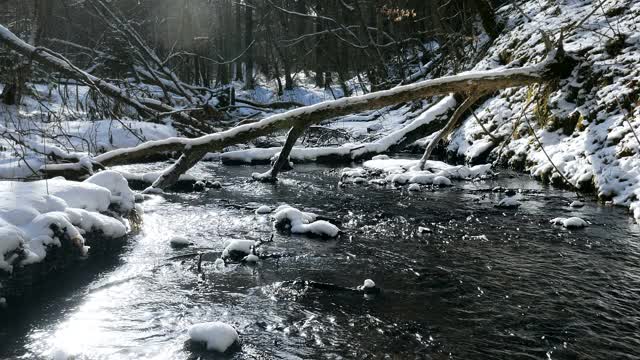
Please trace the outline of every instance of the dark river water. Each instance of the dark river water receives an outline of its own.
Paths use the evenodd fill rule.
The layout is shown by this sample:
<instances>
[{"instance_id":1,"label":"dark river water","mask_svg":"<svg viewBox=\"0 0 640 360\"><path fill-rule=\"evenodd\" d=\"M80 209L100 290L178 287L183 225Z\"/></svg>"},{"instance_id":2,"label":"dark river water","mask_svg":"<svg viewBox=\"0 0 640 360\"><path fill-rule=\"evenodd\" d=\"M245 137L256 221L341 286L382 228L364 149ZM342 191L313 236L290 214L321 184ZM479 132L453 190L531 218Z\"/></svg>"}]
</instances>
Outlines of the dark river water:
<instances>
[{"instance_id":1,"label":"dark river water","mask_svg":"<svg viewBox=\"0 0 640 360\"><path fill-rule=\"evenodd\" d=\"M624 210L590 203L579 209L567 207L576 195L547 187L527 178L503 176L481 182L455 182L452 188L410 194L406 189L378 188L356 185L338 188L339 169L300 165L276 185L255 183L248 180L255 167L226 167L204 163L195 172L223 181L223 189L197 193L174 193L146 201L143 231L109 262L89 265L53 281L48 292L27 304L11 309L13 315L0 326L0 358L50 358L57 353L75 354L75 359L272 359L450 359L637 359L640 355L640 230ZM274 232L269 216L253 214L258 205L276 206L282 202L331 218L344 232L337 240L328 241ZM193 323L220 320L231 324L240 332L241 344L233 353L224 356L208 353L188 344L187 328ZM253 267L241 265L215 266L213 262L227 239L268 239L274 233L273 242L262 245L262 250L274 256ZM498 209L493 205L504 195L485 191L496 186L526 190L519 210ZM549 225L549 219L559 216L580 216L592 224L584 230L567 230ZM383 290L372 297L350 290L369 277ZM195 246L180 250L171 249L168 239L173 234L187 236ZM303 280L336 285L325 289L293 282ZM197 252L207 252L201 274L197 272ZM430 228L431 232L418 233L419 226Z\"/></svg>"}]
</instances>

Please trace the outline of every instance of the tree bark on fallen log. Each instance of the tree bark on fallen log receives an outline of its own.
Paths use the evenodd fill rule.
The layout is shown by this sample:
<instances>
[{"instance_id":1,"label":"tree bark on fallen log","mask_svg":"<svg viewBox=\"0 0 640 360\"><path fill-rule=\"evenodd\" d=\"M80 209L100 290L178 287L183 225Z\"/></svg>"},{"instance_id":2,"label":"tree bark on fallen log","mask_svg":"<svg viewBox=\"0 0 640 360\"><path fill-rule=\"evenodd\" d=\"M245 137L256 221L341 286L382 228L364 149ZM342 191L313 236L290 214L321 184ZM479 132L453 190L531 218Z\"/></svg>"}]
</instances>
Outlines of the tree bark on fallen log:
<instances>
[{"instance_id":1,"label":"tree bark on fallen log","mask_svg":"<svg viewBox=\"0 0 640 360\"><path fill-rule=\"evenodd\" d=\"M419 163L419 168L424 169L425 164L428 159L435 148L439 142L450 134L458 125L463 115L483 94L476 93L468 96L456 110L449 121L437 134L430 142L425 149L425 151Z\"/></svg>"}]
</instances>

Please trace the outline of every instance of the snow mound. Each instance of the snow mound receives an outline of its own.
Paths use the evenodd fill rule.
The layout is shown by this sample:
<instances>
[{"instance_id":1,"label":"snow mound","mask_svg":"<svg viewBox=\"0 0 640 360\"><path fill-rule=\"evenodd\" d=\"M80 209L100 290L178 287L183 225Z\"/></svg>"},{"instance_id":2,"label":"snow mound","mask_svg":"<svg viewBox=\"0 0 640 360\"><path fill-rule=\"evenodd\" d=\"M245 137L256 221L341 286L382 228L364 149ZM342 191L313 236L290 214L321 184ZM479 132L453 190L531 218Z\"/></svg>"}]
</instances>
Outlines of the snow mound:
<instances>
[{"instance_id":1,"label":"snow mound","mask_svg":"<svg viewBox=\"0 0 640 360\"><path fill-rule=\"evenodd\" d=\"M279 228L288 228L293 233L314 235L324 237L328 237L332 238L337 236L339 232L338 227L324 220L316 220L317 216L313 213L303 212L287 205L283 205L277 208L273 217L275 226Z\"/></svg>"},{"instance_id":2,"label":"snow mound","mask_svg":"<svg viewBox=\"0 0 640 360\"><path fill-rule=\"evenodd\" d=\"M583 202L576 200L577 201L573 201L569 206L573 208L580 208L584 206L585 204Z\"/></svg>"},{"instance_id":3,"label":"snow mound","mask_svg":"<svg viewBox=\"0 0 640 360\"><path fill-rule=\"evenodd\" d=\"M410 185L409 184L408 191L417 192L421 191L421 188L419 184L416 184L414 183Z\"/></svg>"},{"instance_id":4,"label":"snow mound","mask_svg":"<svg viewBox=\"0 0 640 360\"><path fill-rule=\"evenodd\" d=\"M128 187L128 182L123 175L116 171L106 170L91 176L84 182L95 184L109 190L111 194L111 203L119 205L121 211L126 212L133 210L135 206L135 193Z\"/></svg>"},{"instance_id":5,"label":"snow mound","mask_svg":"<svg viewBox=\"0 0 640 360\"><path fill-rule=\"evenodd\" d=\"M559 217L551 220L550 219L550 223L557 225L561 225L566 228L582 228L587 226L588 225L586 221L578 217L574 217L566 218Z\"/></svg>"},{"instance_id":6,"label":"snow mound","mask_svg":"<svg viewBox=\"0 0 640 360\"><path fill-rule=\"evenodd\" d=\"M191 341L205 343L207 350L214 350L222 353L224 352L239 339L237 331L230 325L220 322L207 322L209 323L204 323L192 325L187 332L191 340Z\"/></svg>"},{"instance_id":7,"label":"snow mound","mask_svg":"<svg viewBox=\"0 0 640 360\"><path fill-rule=\"evenodd\" d=\"M252 250L255 246L255 242L252 240L229 240L231 241L226 241L224 245L225 247L221 256L224 259L229 259L237 261L252 253Z\"/></svg>"},{"instance_id":8,"label":"snow mound","mask_svg":"<svg viewBox=\"0 0 640 360\"><path fill-rule=\"evenodd\" d=\"M88 232L99 232L107 238L117 238L126 235L127 228L122 220L107 216L100 213L108 210L113 200L115 205L123 205L122 195L113 195L109 189L87 181L83 182L67 181L61 178L56 178L46 181L22 182L0 181L0 269L11 273L15 265L24 265L42 261L45 257L49 246L62 246L61 238L66 238L85 255L88 249L84 244L83 235ZM126 194L124 188L119 188L121 194Z\"/></svg>"},{"instance_id":9,"label":"snow mound","mask_svg":"<svg viewBox=\"0 0 640 360\"><path fill-rule=\"evenodd\" d=\"M257 209L256 209L255 213L258 214L267 214L272 212L272 208L266 205L262 205L264 206L261 206Z\"/></svg>"}]
</instances>

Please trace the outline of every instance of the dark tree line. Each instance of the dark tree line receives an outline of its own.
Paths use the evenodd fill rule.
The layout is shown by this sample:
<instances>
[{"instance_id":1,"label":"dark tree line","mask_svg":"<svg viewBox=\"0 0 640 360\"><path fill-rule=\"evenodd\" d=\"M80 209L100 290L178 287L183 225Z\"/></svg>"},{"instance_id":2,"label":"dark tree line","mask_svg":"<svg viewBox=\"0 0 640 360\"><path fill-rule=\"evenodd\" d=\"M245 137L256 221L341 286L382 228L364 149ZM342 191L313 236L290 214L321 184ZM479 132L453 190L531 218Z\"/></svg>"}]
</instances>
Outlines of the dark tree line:
<instances>
[{"instance_id":1,"label":"dark tree line","mask_svg":"<svg viewBox=\"0 0 640 360\"><path fill-rule=\"evenodd\" d=\"M122 24L130 26L161 62L187 84L209 87L224 85L234 80L243 80L247 88L252 88L256 80L275 80L280 91L293 88L303 76L313 80L317 86L324 87L333 83L341 85L348 96L350 89L345 83L350 79L357 79L363 90L367 84L374 90L391 87L403 81L415 68L416 64L425 64L439 55L441 68L461 70L469 59L467 48L478 36L477 24L481 24L486 34L494 38L501 28L492 11L499 2L490 0L158 0L115 0L103 3L122 23L109 18L94 0L0 0L0 23L33 45L46 47L63 55L78 66L99 77L113 79L136 78L144 77L144 63L132 48L141 46L122 32ZM18 86L23 81L25 65L3 50L0 61L3 70L0 81Z\"/></svg>"}]
</instances>

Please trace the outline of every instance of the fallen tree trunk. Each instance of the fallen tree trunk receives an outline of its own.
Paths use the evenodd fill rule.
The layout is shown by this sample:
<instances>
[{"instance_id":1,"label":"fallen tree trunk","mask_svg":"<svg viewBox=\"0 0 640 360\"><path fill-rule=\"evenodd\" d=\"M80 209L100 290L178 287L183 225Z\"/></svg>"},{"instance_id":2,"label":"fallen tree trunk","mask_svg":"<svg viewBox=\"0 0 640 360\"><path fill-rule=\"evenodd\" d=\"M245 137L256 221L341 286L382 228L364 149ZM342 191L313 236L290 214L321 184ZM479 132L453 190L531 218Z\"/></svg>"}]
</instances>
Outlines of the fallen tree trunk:
<instances>
[{"instance_id":1,"label":"fallen tree trunk","mask_svg":"<svg viewBox=\"0 0 640 360\"><path fill-rule=\"evenodd\" d=\"M174 108L163 103L158 100L149 98L136 98L123 89L85 72L77 67L60 55L48 49L40 47L35 47L23 41L5 27L0 24L0 42L20 54L39 63L44 66L81 82L110 97L129 105L142 115L159 121L162 113L173 113L174 126L184 134L188 136L196 136L208 133L212 130L207 124L189 116L179 112Z\"/></svg>"},{"instance_id":2,"label":"fallen tree trunk","mask_svg":"<svg viewBox=\"0 0 640 360\"><path fill-rule=\"evenodd\" d=\"M322 162L350 162L368 159L379 154L401 150L410 144L442 128L457 106L457 102L453 96L446 96L417 117L407 125L396 131L392 132L377 140L366 144L352 144L340 146L307 148L293 148L288 158L295 163L300 163L313 161ZM282 151L281 147L242 150L229 152L222 154L221 159L224 164L262 164L269 163L271 158Z\"/></svg>"},{"instance_id":3,"label":"fallen tree trunk","mask_svg":"<svg viewBox=\"0 0 640 360\"><path fill-rule=\"evenodd\" d=\"M358 112L426 98L433 96L455 93L476 94L489 92L504 88L525 86L564 76L572 69L571 60L560 47L539 64L525 67L472 72L425 81L359 96L324 102L273 115L254 123L242 125L228 130L193 139L183 138L172 138L144 143L132 148L114 150L98 156L94 160L105 166L120 165L134 163L153 154L167 152L179 152L183 154L179 161L171 167L154 183L153 187L163 189L171 186L172 182L196 163L208 152L218 152L227 146L246 142L267 134L296 127L303 128L337 117ZM392 144L406 144L411 140L406 131L399 134L394 133L389 136L402 136L402 141L391 142L390 138L370 144L361 145L347 150L354 159L369 153L391 148ZM451 95L438 104L444 108L443 101L454 107L455 101Z\"/></svg>"}]
</instances>

